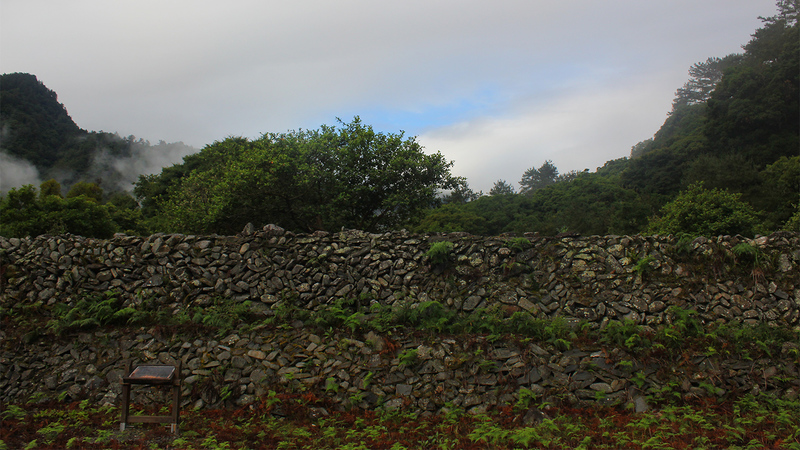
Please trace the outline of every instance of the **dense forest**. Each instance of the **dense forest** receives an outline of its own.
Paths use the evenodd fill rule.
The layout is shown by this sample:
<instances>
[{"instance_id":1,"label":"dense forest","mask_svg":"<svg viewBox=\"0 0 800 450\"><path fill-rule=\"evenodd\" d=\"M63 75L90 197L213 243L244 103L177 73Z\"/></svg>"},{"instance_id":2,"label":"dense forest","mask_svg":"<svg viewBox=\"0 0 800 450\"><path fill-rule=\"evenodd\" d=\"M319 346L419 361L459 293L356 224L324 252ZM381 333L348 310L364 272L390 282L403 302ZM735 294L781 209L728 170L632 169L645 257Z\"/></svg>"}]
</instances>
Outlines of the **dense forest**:
<instances>
[{"instance_id":1,"label":"dense forest","mask_svg":"<svg viewBox=\"0 0 800 450\"><path fill-rule=\"evenodd\" d=\"M498 180L488 193L471 191L466 180L450 174L451 163L440 154L425 154L415 139L392 133L378 133L358 119L318 129L266 134L257 139L229 138L213 143L158 173L131 175L119 161L132 161L144 151L167 152L172 144L151 145L147 142L108 133L83 131L72 120L53 92L30 74L5 74L0 81L0 152L31 163L47 181L37 188L30 184L10 190L0 202L0 235L8 237L66 232L106 238L116 232L135 233L168 232L233 234L250 222L259 227L270 222L298 232L355 228L375 232L404 227L419 232L466 232L485 235L522 232L599 234L684 233L695 235L741 234L750 236L782 229L800 231L800 37L797 20L797 1L778 2L778 14L764 21L740 54L712 57L689 68L689 79L677 92L668 118L652 138L632 146L630 156L608 162L596 171L561 173L549 160L521 174L519 193L507 180Z\"/></svg>"}]
</instances>

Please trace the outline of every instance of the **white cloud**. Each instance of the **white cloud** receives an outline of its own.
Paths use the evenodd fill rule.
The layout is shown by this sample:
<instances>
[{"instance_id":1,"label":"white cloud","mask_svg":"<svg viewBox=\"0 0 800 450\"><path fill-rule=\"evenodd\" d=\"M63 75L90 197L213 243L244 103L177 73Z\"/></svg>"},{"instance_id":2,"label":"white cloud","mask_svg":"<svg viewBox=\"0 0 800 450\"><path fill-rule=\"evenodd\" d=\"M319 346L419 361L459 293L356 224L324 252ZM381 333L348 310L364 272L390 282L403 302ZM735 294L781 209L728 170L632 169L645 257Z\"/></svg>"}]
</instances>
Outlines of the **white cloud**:
<instances>
[{"instance_id":1,"label":"white cloud","mask_svg":"<svg viewBox=\"0 0 800 450\"><path fill-rule=\"evenodd\" d=\"M504 116L475 119L432 130L420 136L420 142L430 151L440 151L447 159L455 161L454 170L457 175L468 177L472 189L488 191L496 180L501 178L516 185L526 169L539 166L546 160L552 160L562 173L572 170L594 170L609 160L629 155L630 146L652 136L664 121L672 96L659 91L660 79L654 77L641 80L621 80L615 85L581 89L555 96L543 103L532 101L518 105Z\"/></svg>"},{"instance_id":2,"label":"white cloud","mask_svg":"<svg viewBox=\"0 0 800 450\"><path fill-rule=\"evenodd\" d=\"M38 172L34 166L28 162L7 154L0 152L0 194L4 194L12 188L18 187L28 184L32 184L38 188L41 183Z\"/></svg>"}]
</instances>

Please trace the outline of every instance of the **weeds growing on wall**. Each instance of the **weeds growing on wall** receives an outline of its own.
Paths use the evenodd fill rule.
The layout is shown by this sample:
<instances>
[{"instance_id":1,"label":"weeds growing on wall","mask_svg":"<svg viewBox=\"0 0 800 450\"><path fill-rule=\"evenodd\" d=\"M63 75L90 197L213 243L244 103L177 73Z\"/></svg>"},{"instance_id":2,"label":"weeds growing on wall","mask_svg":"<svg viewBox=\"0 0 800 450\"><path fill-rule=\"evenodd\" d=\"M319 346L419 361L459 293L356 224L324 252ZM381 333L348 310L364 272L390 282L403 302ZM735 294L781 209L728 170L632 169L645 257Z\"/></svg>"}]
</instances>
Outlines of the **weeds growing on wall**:
<instances>
[{"instance_id":1,"label":"weeds growing on wall","mask_svg":"<svg viewBox=\"0 0 800 450\"><path fill-rule=\"evenodd\" d=\"M251 312L250 302L246 301L242 302L237 302L231 299L220 297L212 298L211 305L191 307L185 315L178 319L185 323L189 317L192 323L201 325L218 330L221 335L231 330L241 323L246 323L250 321L252 313Z\"/></svg>"},{"instance_id":2,"label":"weeds growing on wall","mask_svg":"<svg viewBox=\"0 0 800 450\"><path fill-rule=\"evenodd\" d=\"M196 327L222 335L234 330L241 332L268 327L286 326L299 322L323 330L339 329L354 332L376 331L384 334L402 330L417 330L438 335L480 334L492 340L505 336L552 345L561 350L570 349L578 341L618 347L640 356L658 352L675 354L692 345L709 353L735 352L739 354L770 357L780 351L783 344L788 342L800 348L800 330L761 324L751 326L737 323L721 324L704 324L694 310L674 306L667 310L667 322L655 328L644 328L630 321L611 321L601 330L587 323L571 323L561 317L542 319L523 311L509 311L499 306L477 309L471 312L460 312L435 301L416 303L397 302L393 305L386 305L366 299L341 299L312 311L300 305L290 296L275 304L268 313L256 313L247 301L241 302L221 297L213 298L208 305L190 307L178 314L154 313L157 309L145 302L136 307L121 308L120 302L113 291L83 297L72 305L54 305L50 320L41 318L41 304L37 305L39 318L28 308L0 311L0 319L25 342L29 342L48 332L55 335L110 326L149 325L167 327Z\"/></svg>"},{"instance_id":3,"label":"weeds growing on wall","mask_svg":"<svg viewBox=\"0 0 800 450\"><path fill-rule=\"evenodd\" d=\"M532 247L530 240L524 237L516 237L506 241L506 245L511 249L520 252Z\"/></svg>"},{"instance_id":4,"label":"weeds growing on wall","mask_svg":"<svg viewBox=\"0 0 800 450\"><path fill-rule=\"evenodd\" d=\"M146 308L138 309L132 306L122 308L122 303L116 292L110 290L103 293L90 294L83 296L73 303L57 303L52 310L53 317L47 324L47 328L56 335L60 335L69 330L81 329L85 330L113 324L124 324L131 325L152 322L154 313Z\"/></svg>"},{"instance_id":5,"label":"weeds growing on wall","mask_svg":"<svg viewBox=\"0 0 800 450\"><path fill-rule=\"evenodd\" d=\"M426 253L432 267L437 267L442 268L447 265L450 261L451 254L454 247L454 243L447 241L440 241L432 244L430 248Z\"/></svg>"}]
</instances>

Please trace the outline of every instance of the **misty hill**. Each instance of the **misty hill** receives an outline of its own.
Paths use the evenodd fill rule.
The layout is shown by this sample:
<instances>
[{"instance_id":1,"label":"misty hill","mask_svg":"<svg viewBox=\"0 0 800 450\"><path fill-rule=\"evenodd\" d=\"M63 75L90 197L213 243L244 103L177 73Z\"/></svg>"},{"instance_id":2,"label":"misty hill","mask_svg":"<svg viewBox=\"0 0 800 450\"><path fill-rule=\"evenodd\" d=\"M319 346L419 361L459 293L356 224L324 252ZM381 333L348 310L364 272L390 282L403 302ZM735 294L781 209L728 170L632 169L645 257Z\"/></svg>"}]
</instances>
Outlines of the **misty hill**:
<instances>
[{"instance_id":1,"label":"misty hill","mask_svg":"<svg viewBox=\"0 0 800 450\"><path fill-rule=\"evenodd\" d=\"M416 231L466 231L476 234L535 231L546 234L569 231L584 234L632 234L646 230L654 217L663 213L662 208L701 182L704 189L736 195L756 214L761 232L796 226L800 199L800 49L796 3L779 3L779 14L763 20L765 26L755 31L750 42L743 46L744 53L710 58L691 67L689 81L677 91L672 110L653 138L633 146L630 157L608 162L594 173L560 175L549 161L522 174L523 193L516 194L504 180L499 180L489 194L469 202L470 196L461 195L456 201L428 213Z\"/></svg>"},{"instance_id":2,"label":"misty hill","mask_svg":"<svg viewBox=\"0 0 800 450\"><path fill-rule=\"evenodd\" d=\"M41 181L53 178L66 187L81 181L96 182L108 192L130 190L138 175L157 172L163 167L179 161L184 156L198 151L180 142L168 144L162 141L155 145L133 136L123 138L115 133L86 131L75 124L64 106L58 102L56 93L45 86L35 75L23 73L13 73L0 75L0 174L0 192L26 184L38 185Z\"/></svg>"}]
</instances>

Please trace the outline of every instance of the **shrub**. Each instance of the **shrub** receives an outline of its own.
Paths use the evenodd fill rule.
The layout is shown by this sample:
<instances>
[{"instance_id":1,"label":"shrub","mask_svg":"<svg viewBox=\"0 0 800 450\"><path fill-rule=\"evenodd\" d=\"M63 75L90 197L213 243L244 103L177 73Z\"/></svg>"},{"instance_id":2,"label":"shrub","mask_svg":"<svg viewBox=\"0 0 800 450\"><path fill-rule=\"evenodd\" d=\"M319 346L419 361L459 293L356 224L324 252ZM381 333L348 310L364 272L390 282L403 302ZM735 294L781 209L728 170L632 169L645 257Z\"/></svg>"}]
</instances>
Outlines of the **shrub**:
<instances>
[{"instance_id":1,"label":"shrub","mask_svg":"<svg viewBox=\"0 0 800 450\"><path fill-rule=\"evenodd\" d=\"M690 186L662 208L660 217L651 219L647 229L649 233L664 234L673 234L686 233L694 235L711 236L740 234L747 236L754 236L759 224L759 217L753 208L747 203L740 200L741 195L718 189L706 190L701 182Z\"/></svg>"}]
</instances>

